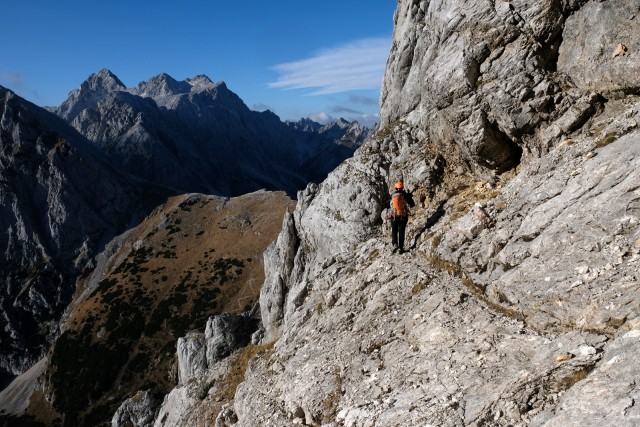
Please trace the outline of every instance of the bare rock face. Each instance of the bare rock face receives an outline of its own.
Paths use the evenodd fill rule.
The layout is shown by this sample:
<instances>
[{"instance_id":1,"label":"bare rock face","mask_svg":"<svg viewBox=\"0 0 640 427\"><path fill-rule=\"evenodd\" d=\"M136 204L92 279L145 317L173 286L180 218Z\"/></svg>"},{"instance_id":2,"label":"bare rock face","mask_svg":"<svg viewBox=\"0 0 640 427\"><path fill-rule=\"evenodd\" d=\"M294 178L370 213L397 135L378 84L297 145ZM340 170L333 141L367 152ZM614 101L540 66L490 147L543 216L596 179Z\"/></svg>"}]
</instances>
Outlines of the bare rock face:
<instances>
[{"instance_id":1,"label":"bare rock face","mask_svg":"<svg viewBox=\"0 0 640 427\"><path fill-rule=\"evenodd\" d=\"M366 425L371 422L386 426L409 425L469 425L495 422L499 425L528 422L545 408L553 407L575 376L582 375L600 360L606 337L588 333L572 332L550 336L528 328L523 322L495 313L457 280L437 273L423 260L391 255L383 241L373 239L362 244L358 250L340 257L329 267L312 269L309 279L315 284L305 301L292 316L287 329L276 344L273 356L255 358L244 382L238 388L234 404L239 426L262 425ZM569 361L558 362L556 357L574 351Z\"/></svg>"},{"instance_id":2,"label":"bare rock face","mask_svg":"<svg viewBox=\"0 0 640 427\"><path fill-rule=\"evenodd\" d=\"M204 333L194 331L178 339L177 344L178 374L178 383L181 384L185 382L194 375L205 370L207 366L206 353L206 345Z\"/></svg>"},{"instance_id":3,"label":"bare rock face","mask_svg":"<svg viewBox=\"0 0 640 427\"><path fill-rule=\"evenodd\" d=\"M268 247L264 254L265 274L265 281L261 289L260 300L261 317L263 326L263 338L268 341L272 341L281 335L284 313L283 309L286 296L291 285L291 273L298 248L298 238L296 234L292 213L287 212L284 218L282 230L275 241Z\"/></svg>"},{"instance_id":4,"label":"bare rock face","mask_svg":"<svg viewBox=\"0 0 640 427\"><path fill-rule=\"evenodd\" d=\"M577 141L561 144L545 157L535 161L505 188L501 195L486 207L492 213L490 223L483 231L473 236L464 235L459 228L446 233L437 251L439 256L462 266L470 278L496 300L522 313L529 323L542 328L576 327L612 333L623 323L638 321L640 302L635 295L639 284L640 248L638 229L640 222L637 188L640 177L638 172L640 113L640 104L634 104L618 118L595 121L591 130L595 134ZM555 300L569 294L571 298L558 305Z\"/></svg>"},{"instance_id":5,"label":"bare rock face","mask_svg":"<svg viewBox=\"0 0 640 427\"><path fill-rule=\"evenodd\" d=\"M304 300L311 285L307 279L308 267L317 263L330 264L334 255L352 249L360 241L371 235L374 227L380 223L380 213L386 201L383 160L370 157L372 164L364 161L345 162L326 180L319 186L309 185L305 191L298 194L298 204L292 216L285 218L284 227L275 245L265 253L265 268L267 279L261 291L261 305L263 326L266 331L266 342L278 338L290 315ZM368 152L361 152L356 157L370 156ZM285 300L285 295L289 295L289 301Z\"/></svg>"},{"instance_id":6,"label":"bare rock face","mask_svg":"<svg viewBox=\"0 0 640 427\"><path fill-rule=\"evenodd\" d=\"M177 344L178 372L178 384L185 384L189 379L213 366L218 362L229 356L234 351L245 346L250 342L251 336L257 327L257 320L248 313L240 315L225 313L217 316L210 317L207 322L205 332L203 333L193 331L178 339Z\"/></svg>"},{"instance_id":7,"label":"bare rock face","mask_svg":"<svg viewBox=\"0 0 640 427\"><path fill-rule=\"evenodd\" d=\"M151 427L153 425L157 411L161 403L161 395L152 391L147 391L143 392L139 392L131 398L127 399L114 415L111 423L112 427L124 427L128 426L143 427Z\"/></svg>"},{"instance_id":8,"label":"bare rock face","mask_svg":"<svg viewBox=\"0 0 640 427\"><path fill-rule=\"evenodd\" d=\"M563 33L563 42L559 51L558 70L568 74L579 88L605 94L605 96L620 96L631 93L640 93L640 34L638 30L640 15L640 3L636 0L616 0L607 2L592 1L568 18Z\"/></svg>"},{"instance_id":9,"label":"bare rock face","mask_svg":"<svg viewBox=\"0 0 640 427\"><path fill-rule=\"evenodd\" d=\"M529 2L501 2L453 1L433 2L413 0L399 2L395 17L394 42L388 61L381 99L381 125L385 126L401 119L423 130L433 142L455 145L459 144L462 151L451 155L460 163L469 162L465 167L477 175L486 177L488 171L501 171L519 162L521 156L538 155L548 149L549 141L530 137L535 133L553 124L580 100L584 93L570 90L572 86L566 75L556 73L558 57L563 41L564 19L584 2L559 2L555 1ZM585 122L598 105L598 99L592 99L586 112L567 125L564 134Z\"/></svg>"},{"instance_id":10,"label":"bare rock face","mask_svg":"<svg viewBox=\"0 0 640 427\"><path fill-rule=\"evenodd\" d=\"M207 365L212 366L217 362L223 359L239 348L243 347L249 343L251 336L257 327L257 319L255 319L248 313L237 315L225 313L211 318L207 322L205 332Z\"/></svg>"},{"instance_id":11,"label":"bare rock face","mask_svg":"<svg viewBox=\"0 0 640 427\"><path fill-rule=\"evenodd\" d=\"M640 330L636 329L623 334L611 345L601 364L586 378L570 390L566 394L559 402L558 409L555 414L544 414L540 416L540 422L533 424L551 427L591 423L595 425L611 425L631 427L640 423L640 410L635 404L635 398L640 390L635 382L637 375L634 360L639 350L638 346L640 334Z\"/></svg>"}]
</instances>

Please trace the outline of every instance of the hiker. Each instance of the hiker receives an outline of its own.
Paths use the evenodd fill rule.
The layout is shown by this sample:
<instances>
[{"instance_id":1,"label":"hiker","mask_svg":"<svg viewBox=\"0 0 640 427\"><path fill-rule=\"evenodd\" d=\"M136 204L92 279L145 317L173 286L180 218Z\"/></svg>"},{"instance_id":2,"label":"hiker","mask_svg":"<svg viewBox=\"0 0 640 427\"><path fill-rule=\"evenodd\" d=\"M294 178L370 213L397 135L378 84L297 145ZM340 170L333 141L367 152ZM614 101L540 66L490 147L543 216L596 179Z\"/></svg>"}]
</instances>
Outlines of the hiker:
<instances>
[{"instance_id":1,"label":"hiker","mask_svg":"<svg viewBox=\"0 0 640 427\"><path fill-rule=\"evenodd\" d=\"M391 223L392 237L393 253L397 252L404 253L404 248L405 234L410 208L415 206L411 193L404 190L404 184L402 180L395 183L395 190L391 195L391 204L390 208L391 212Z\"/></svg>"}]
</instances>

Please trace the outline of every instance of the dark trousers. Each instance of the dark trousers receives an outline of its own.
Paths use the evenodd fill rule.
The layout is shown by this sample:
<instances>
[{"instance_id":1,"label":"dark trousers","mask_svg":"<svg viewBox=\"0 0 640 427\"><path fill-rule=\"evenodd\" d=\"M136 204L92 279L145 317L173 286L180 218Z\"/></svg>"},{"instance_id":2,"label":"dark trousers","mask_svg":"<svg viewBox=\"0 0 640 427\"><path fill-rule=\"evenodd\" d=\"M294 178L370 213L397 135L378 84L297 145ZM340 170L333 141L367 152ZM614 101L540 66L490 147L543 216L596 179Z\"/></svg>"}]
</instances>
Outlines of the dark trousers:
<instances>
[{"instance_id":1,"label":"dark trousers","mask_svg":"<svg viewBox=\"0 0 640 427\"><path fill-rule=\"evenodd\" d=\"M392 241L393 247L397 247L400 249L404 249L405 234L406 228L408 221L408 216L402 217L398 216L391 219Z\"/></svg>"}]
</instances>

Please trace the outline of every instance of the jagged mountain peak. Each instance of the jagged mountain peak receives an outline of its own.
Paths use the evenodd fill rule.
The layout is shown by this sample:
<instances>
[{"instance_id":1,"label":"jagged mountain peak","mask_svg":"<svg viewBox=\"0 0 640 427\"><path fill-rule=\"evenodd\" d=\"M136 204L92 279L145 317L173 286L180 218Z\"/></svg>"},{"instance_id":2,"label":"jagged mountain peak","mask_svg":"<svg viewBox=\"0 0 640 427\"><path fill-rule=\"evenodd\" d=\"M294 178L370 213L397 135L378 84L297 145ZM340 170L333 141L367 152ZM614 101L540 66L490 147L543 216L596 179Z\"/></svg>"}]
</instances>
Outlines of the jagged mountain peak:
<instances>
[{"instance_id":1,"label":"jagged mountain peak","mask_svg":"<svg viewBox=\"0 0 640 427\"><path fill-rule=\"evenodd\" d=\"M297 121L286 121L285 123L289 126L297 130L308 132L315 132L322 128L321 124L309 118L302 118Z\"/></svg>"},{"instance_id":2,"label":"jagged mountain peak","mask_svg":"<svg viewBox=\"0 0 640 427\"><path fill-rule=\"evenodd\" d=\"M189 93L191 89L191 85L185 81L178 81L166 73L161 73L146 81L144 81L138 84L136 88L132 89L132 92L140 96L153 98L167 96L172 96L187 93Z\"/></svg>"},{"instance_id":3,"label":"jagged mountain peak","mask_svg":"<svg viewBox=\"0 0 640 427\"><path fill-rule=\"evenodd\" d=\"M109 70L103 67L99 72L92 74L76 89L70 92L67 98L59 108L53 110L60 116L66 120L71 121L81 112L86 109L94 109L100 100L110 93L117 91L122 91L126 90L126 86Z\"/></svg>"},{"instance_id":4,"label":"jagged mountain peak","mask_svg":"<svg viewBox=\"0 0 640 427\"><path fill-rule=\"evenodd\" d=\"M338 119L330 122L321 127L321 130L325 130L325 131L333 128L342 129L346 129L351 127L355 125L359 125L357 121L351 122L343 118L340 118Z\"/></svg>"},{"instance_id":5,"label":"jagged mountain peak","mask_svg":"<svg viewBox=\"0 0 640 427\"><path fill-rule=\"evenodd\" d=\"M214 82L203 73L179 82L167 73L161 73L134 87L113 92L79 91L69 98L56 112L88 139L105 150L110 159L129 173L162 185L188 192L199 192L223 195L237 195L263 188L284 190L292 196L310 181L318 182L340 162L351 155L355 146L344 143L341 138L350 131L344 130L320 135L317 131L321 125L317 123L308 135L293 131L271 112L258 113L250 110L240 97L227 87L224 81ZM108 70L101 70L96 76L108 77L112 75ZM252 179L235 179L240 168L243 175Z\"/></svg>"},{"instance_id":6,"label":"jagged mountain peak","mask_svg":"<svg viewBox=\"0 0 640 427\"><path fill-rule=\"evenodd\" d=\"M336 120L335 121L334 123L342 127L347 127L351 125L353 123L343 118L340 118Z\"/></svg>"},{"instance_id":7,"label":"jagged mountain peak","mask_svg":"<svg viewBox=\"0 0 640 427\"><path fill-rule=\"evenodd\" d=\"M118 77L107 68L103 68L98 72L91 75L89 77L81 86L80 90L89 90L104 93L120 90L125 90L126 86L122 83Z\"/></svg>"},{"instance_id":8,"label":"jagged mountain peak","mask_svg":"<svg viewBox=\"0 0 640 427\"><path fill-rule=\"evenodd\" d=\"M194 78L186 79L185 81L190 84L193 88L198 89L204 89L212 87L217 85L209 77L203 74L202 74L192 77ZM223 82L219 84L224 84Z\"/></svg>"}]
</instances>

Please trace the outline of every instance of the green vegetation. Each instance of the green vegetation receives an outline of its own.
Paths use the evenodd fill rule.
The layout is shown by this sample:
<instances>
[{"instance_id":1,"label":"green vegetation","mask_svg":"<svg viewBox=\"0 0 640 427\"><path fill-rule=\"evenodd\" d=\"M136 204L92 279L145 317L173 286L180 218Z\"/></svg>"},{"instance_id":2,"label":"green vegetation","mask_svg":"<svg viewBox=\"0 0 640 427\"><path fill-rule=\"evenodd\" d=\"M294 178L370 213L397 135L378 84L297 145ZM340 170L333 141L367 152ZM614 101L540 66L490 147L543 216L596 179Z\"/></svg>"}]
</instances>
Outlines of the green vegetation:
<instances>
[{"instance_id":1,"label":"green vegetation","mask_svg":"<svg viewBox=\"0 0 640 427\"><path fill-rule=\"evenodd\" d=\"M218 281L219 284L222 285L231 279L241 275L245 266L244 262L241 260L233 258L220 258L213 263L213 268L212 279ZM229 271L235 267L235 271Z\"/></svg>"},{"instance_id":2,"label":"green vegetation","mask_svg":"<svg viewBox=\"0 0 640 427\"><path fill-rule=\"evenodd\" d=\"M228 375L224 378L219 389L221 392L221 396L224 401L231 401L235 395L237 387L242 381L244 381L246 370L251 359L258 358L270 359L275 349L273 349L275 342L262 345L255 345L251 344L239 350L238 353L237 359L233 365L231 370Z\"/></svg>"},{"instance_id":3,"label":"green vegetation","mask_svg":"<svg viewBox=\"0 0 640 427\"><path fill-rule=\"evenodd\" d=\"M414 285L412 289L412 294L414 294L414 295L419 293L423 290L427 288L427 285L424 283L420 283L415 285Z\"/></svg>"},{"instance_id":4,"label":"green vegetation","mask_svg":"<svg viewBox=\"0 0 640 427\"><path fill-rule=\"evenodd\" d=\"M116 274L126 273L135 274L142 272L148 271L148 269L140 266L145 263L149 261L149 257L154 250L151 248L142 247L136 250L132 250L124 261L115 269L113 273Z\"/></svg>"},{"instance_id":5,"label":"green vegetation","mask_svg":"<svg viewBox=\"0 0 640 427\"><path fill-rule=\"evenodd\" d=\"M82 412L93 402L97 401L113 384L122 365L127 359L129 355L129 346L115 339L113 334L104 342L92 342L91 324L86 324L81 333L67 332L63 333L56 343L51 354L51 364L54 368L49 374L48 381L52 388L65 392L55 394L56 398L53 404L54 409L60 413L65 413L69 425L90 425L82 419Z\"/></svg>"},{"instance_id":6,"label":"green vegetation","mask_svg":"<svg viewBox=\"0 0 640 427\"><path fill-rule=\"evenodd\" d=\"M383 139L389 137L393 133L394 129L398 127L404 123L402 120L396 120L378 131L375 136L376 138Z\"/></svg>"},{"instance_id":7,"label":"green vegetation","mask_svg":"<svg viewBox=\"0 0 640 427\"><path fill-rule=\"evenodd\" d=\"M612 143L618 139L618 134L615 132L609 132L601 139L596 143L596 148L601 148L606 146Z\"/></svg>"}]
</instances>

